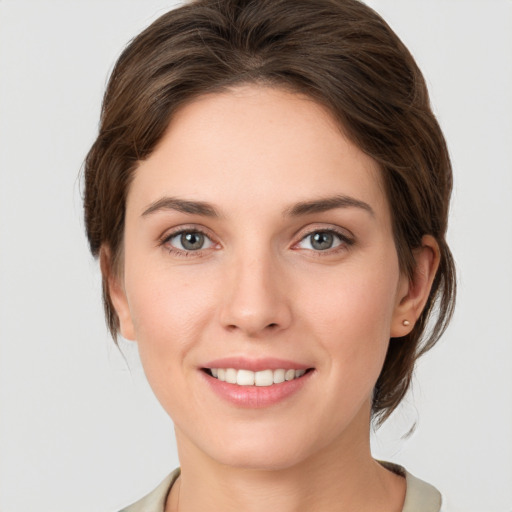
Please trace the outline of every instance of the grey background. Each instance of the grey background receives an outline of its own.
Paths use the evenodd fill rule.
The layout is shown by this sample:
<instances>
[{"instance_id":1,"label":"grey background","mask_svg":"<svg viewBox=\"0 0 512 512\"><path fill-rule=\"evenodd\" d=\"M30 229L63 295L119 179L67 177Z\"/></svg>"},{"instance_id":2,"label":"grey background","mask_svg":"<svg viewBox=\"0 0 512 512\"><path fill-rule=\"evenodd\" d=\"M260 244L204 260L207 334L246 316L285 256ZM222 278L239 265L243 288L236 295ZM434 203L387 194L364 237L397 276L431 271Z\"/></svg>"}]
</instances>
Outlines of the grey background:
<instances>
[{"instance_id":1,"label":"grey background","mask_svg":"<svg viewBox=\"0 0 512 512\"><path fill-rule=\"evenodd\" d=\"M174 3L163 0L80 1L76 0L4 0L0 2L0 512L72 512L114 511L153 488L177 463L171 423L150 392L138 362L135 344L123 342L124 360L107 335L102 316L99 270L88 252L84 235L78 174L84 157L96 134L101 97L109 70L127 41ZM468 512L512 511L512 98L512 3L508 0L376 0L371 2L410 48L427 77L435 110L449 142L456 179L449 238L459 269L460 294L455 319L440 344L419 363L412 393L390 422L373 437L374 455L404 464L412 472L440 487L456 507ZM405 441L401 437L416 421L416 432Z\"/></svg>"}]
</instances>

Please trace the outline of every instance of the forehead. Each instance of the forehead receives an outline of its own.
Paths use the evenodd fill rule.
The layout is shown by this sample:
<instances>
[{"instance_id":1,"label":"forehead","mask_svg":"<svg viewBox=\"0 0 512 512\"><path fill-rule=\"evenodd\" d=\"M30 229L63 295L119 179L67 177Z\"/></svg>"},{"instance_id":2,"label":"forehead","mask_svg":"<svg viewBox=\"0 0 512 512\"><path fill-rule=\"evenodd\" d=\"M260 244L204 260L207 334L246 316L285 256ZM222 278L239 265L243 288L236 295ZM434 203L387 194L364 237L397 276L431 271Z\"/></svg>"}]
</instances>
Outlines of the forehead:
<instances>
[{"instance_id":1,"label":"forehead","mask_svg":"<svg viewBox=\"0 0 512 512\"><path fill-rule=\"evenodd\" d=\"M349 195L371 204L374 209L387 210L387 203L384 195L380 171L376 162L348 139L339 125L325 108L308 97L281 89L251 85L237 87L225 92L201 96L178 110L161 140L149 158L140 163L129 191L128 204L139 209L165 195L215 203L221 201L226 208L241 209L250 207L271 208L313 197L324 197L339 194Z\"/></svg>"}]
</instances>

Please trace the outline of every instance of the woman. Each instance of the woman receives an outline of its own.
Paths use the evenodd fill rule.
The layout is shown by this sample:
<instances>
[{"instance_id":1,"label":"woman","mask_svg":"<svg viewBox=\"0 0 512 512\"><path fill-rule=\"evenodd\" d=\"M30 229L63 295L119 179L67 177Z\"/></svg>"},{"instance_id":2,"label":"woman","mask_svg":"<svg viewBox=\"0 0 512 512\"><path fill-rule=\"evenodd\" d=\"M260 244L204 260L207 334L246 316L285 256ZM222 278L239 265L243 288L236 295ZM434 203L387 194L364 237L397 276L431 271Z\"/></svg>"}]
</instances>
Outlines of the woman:
<instances>
[{"instance_id":1,"label":"woman","mask_svg":"<svg viewBox=\"0 0 512 512\"><path fill-rule=\"evenodd\" d=\"M100 258L106 314L111 333L137 342L143 366L153 391L174 422L180 465L156 490L126 511L271 510L440 511L441 497L437 490L394 465L373 460L369 446L370 421L383 422L398 405L409 387L415 359L431 348L446 327L454 307L455 269L445 237L452 180L450 162L443 135L432 113L423 77L405 46L377 14L356 0L219 0L201 0L165 14L131 42L115 66L105 94L99 135L88 155L85 168L85 220L92 253Z\"/></svg>"}]
</instances>

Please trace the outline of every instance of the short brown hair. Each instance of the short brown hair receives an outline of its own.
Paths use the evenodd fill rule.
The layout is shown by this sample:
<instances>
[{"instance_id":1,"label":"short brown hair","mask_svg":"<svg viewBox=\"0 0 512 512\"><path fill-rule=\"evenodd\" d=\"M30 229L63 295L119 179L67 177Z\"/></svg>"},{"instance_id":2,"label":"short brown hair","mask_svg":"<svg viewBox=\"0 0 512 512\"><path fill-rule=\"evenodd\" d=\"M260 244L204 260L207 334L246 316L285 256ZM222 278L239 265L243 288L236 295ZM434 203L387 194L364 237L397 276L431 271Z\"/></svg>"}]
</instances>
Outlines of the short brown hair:
<instances>
[{"instance_id":1,"label":"short brown hair","mask_svg":"<svg viewBox=\"0 0 512 512\"><path fill-rule=\"evenodd\" d=\"M454 263L445 239L452 182L451 164L444 137L431 109L425 81L411 54L382 18L370 8L356 0L198 0L164 14L131 42L120 56L112 72L103 101L99 134L85 160L85 224L92 254L98 256L101 247L108 247L115 266L119 264L122 247L126 197L136 164L151 155L178 108L199 95L225 90L239 84L255 83L287 89L305 94L328 108L352 141L380 165L391 210L395 242L401 271L411 278L414 268L413 249L419 247L424 234L435 236L440 248L441 261L425 308L409 335L391 340L383 368L375 387L372 411L382 422L394 410L408 389L416 359L432 347L444 330L453 312L456 285ZM103 295L108 326L115 339L119 325L103 275Z\"/></svg>"}]
</instances>

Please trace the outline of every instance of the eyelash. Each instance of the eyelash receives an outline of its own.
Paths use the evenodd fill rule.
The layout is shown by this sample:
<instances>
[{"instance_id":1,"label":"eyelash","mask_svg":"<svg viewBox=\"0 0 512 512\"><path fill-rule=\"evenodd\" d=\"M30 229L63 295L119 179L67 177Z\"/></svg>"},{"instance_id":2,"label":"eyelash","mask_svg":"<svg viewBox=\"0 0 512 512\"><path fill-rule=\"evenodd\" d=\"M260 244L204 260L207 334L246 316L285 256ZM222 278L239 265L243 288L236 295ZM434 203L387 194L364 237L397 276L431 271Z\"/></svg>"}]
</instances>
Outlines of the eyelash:
<instances>
[{"instance_id":1,"label":"eyelash","mask_svg":"<svg viewBox=\"0 0 512 512\"><path fill-rule=\"evenodd\" d=\"M199 233L209 240L214 245L220 245L214 241L210 235L203 230L197 227L192 228L182 228L165 235L158 244L165 247L169 253L179 257L203 257L207 255L205 251L209 249L187 250L183 250L173 246L169 243L172 239L185 233L192 234ZM343 233L333 228L318 228L307 232L292 246L294 247L313 235L319 233L324 233L331 234L338 238L340 244L334 247L323 250L306 249L317 257L332 255L346 250L355 243L355 240Z\"/></svg>"},{"instance_id":2,"label":"eyelash","mask_svg":"<svg viewBox=\"0 0 512 512\"><path fill-rule=\"evenodd\" d=\"M338 238L340 242L337 246L323 250L306 249L313 255L316 257L323 257L333 255L345 251L355 243L355 240L339 230L329 227L331 228L319 228L313 229L304 234L296 244L294 244L294 247L308 238L315 234L321 233L326 234L331 234Z\"/></svg>"},{"instance_id":3,"label":"eyelash","mask_svg":"<svg viewBox=\"0 0 512 512\"><path fill-rule=\"evenodd\" d=\"M165 235L163 239L161 240L159 245L165 246L169 253L179 257L201 257L206 256L205 249L200 249L195 251L191 250L183 250L173 246L169 243L172 239L178 236L185 234L195 234L197 233L202 235L209 240L210 240L213 245L218 245L207 232L197 227L190 228L182 228Z\"/></svg>"}]
</instances>

